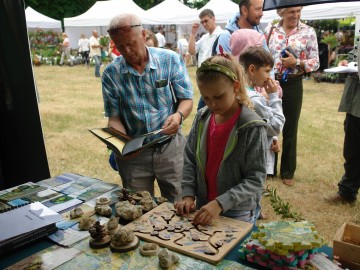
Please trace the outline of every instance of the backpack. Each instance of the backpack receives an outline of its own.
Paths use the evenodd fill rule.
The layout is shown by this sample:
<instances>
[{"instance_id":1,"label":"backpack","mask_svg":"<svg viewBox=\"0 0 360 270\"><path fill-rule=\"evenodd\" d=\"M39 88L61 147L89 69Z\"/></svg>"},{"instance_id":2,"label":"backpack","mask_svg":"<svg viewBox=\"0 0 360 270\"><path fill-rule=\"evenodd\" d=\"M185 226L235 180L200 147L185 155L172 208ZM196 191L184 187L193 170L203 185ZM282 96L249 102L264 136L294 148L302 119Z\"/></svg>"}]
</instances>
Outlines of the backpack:
<instances>
[{"instance_id":1,"label":"backpack","mask_svg":"<svg viewBox=\"0 0 360 270\"><path fill-rule=\"evenodd\" d=\"M222 33L220 34L219 34L213 44L211 56L213 56L217 55L217 50L216 50L218 43L218 42L220 35L224 34ZM227 30L230 34L231 35L234 31L229 29L225 29L226 32Z\"/></svg>"}]
</instances>

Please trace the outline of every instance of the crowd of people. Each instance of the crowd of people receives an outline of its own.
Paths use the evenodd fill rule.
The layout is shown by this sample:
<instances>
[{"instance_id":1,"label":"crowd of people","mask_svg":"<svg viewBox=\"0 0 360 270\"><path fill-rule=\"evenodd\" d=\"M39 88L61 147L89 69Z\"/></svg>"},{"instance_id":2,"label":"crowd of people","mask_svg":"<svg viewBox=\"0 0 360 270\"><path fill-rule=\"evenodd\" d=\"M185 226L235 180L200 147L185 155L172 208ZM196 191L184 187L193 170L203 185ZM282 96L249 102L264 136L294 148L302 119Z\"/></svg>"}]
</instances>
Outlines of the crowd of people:
<instances>
[{"instance_id":1,"label":"crowd of people","mask_svg":"<svg viewBox=\"0 0 360 270\"><path fill-rule=\"evenodd\" d=\"M281 20L262 31L259 26L262 15L263 0L240 0L238 13L229 22L224 29L217 25L215 13L207 8L199 14L200 22L207 33L196 41L200 23L193 24L189 40L184 36L179 40L177 53L171 50L164 49L166 43L163 32L155 34L143 28L141 21L135 14L124 14L114 17L110 22L108 32L111 39L110 52L115 56L100 75L100 46L96 30L87 44L91 57L95 59L95 77L101 75L103 99L108 125L132 137L136 137L161 128L161 133L172 136L130 158L124 158L113 155L123 186L133 191L148 191L154 195L154 182L157 181L162 196L173 202L178 213L183 215L194 209L199 210L192 221L196 224L209 224L218 214L254 223L261 215L260 199L265 180L269 176L276 176L277 154L281 152L280 177L284 184L290 187L296 183L297 134L303 96L303 74L315 71L319 68L319 56L317 38L314 29L300 21L302 6L277 9ZM356 199L360 184L359 162L360 148L359 78L357 74L347 80L340 110L346 112L344 149L345 173L339 184L338 194L326 200L333 202L353 203ZM186 54L198 55L196 81L202 99L188 136L184 136L181 129L184 119L188 117L193 107L193 89L184 60ZM80 42L82 53L87 51ZM282 144L278 141L282 133Z\"/></svg>"}]
</instances>

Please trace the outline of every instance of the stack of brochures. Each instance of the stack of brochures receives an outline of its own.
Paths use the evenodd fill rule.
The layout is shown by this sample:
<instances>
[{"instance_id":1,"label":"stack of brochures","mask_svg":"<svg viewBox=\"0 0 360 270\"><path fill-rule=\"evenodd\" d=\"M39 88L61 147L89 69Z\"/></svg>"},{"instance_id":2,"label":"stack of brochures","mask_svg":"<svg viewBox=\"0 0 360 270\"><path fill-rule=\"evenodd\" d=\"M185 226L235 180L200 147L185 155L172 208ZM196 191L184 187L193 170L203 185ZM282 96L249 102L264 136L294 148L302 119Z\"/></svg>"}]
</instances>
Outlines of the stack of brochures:
<instances>
[{"instance_id":1,"label":"stack of brochures","mask_svg":"<svg viewBox=\"0 0 360 270\"><path fill-rule=\"evenodd\" d=\"M19 247L23 246L40 238L44 237L57 231L56 223L63 219L61 215L50 209L39 202L36 202L29 204L0 213L0 222L1 226L0 241L0 255L10 252Z\"/></svg>"}]
</instances>

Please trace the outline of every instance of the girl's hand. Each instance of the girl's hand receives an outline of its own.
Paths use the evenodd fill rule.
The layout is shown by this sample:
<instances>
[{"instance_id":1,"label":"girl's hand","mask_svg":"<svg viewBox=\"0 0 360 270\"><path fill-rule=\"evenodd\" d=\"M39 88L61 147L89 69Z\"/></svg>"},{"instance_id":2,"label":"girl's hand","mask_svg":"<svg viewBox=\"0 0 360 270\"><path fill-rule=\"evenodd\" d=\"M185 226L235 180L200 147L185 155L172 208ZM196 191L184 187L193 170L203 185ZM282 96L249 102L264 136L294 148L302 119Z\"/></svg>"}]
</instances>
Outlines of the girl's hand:
<instances>
[{"instance_id":1,"label":"girl's hand","mask_svg":"<svg viewBox=\"0 0 360 270\"><path fill-rule=\"evenodd\" d=\"M219 202L217 200L213 200L204 206L200 208L201 209L197 212L193 218L192 223L196 225L200 224L201 225L205 225L210 224L213 219L219 217L219 216L223 209Z\"/></svg>"},{"instance_id":2,"label":"girl's hand","mask_svg":"<svg viewBox=\"0 0 360 270\"><path fill-rule=\"evenodd\" d=\"M264 87L264 88L267 94L276 93L278 90L277 84L276 84L275 80L271 79L272 78L268 78L266 82L265 80Z\"/></svg>"},{"instance_id":3,"label":"girl's hand","mask_svg":"<svg viewBox=\"0 0 360 270\"><path fill-rule=\"evenodd\" d=\"M195 201L194 197L189 196L182 198L182 201L174 203L174 207L177 213L181 215L188 214L192 211L194 211L196 207L194 201Z\"/></svg>"}]
</instances>

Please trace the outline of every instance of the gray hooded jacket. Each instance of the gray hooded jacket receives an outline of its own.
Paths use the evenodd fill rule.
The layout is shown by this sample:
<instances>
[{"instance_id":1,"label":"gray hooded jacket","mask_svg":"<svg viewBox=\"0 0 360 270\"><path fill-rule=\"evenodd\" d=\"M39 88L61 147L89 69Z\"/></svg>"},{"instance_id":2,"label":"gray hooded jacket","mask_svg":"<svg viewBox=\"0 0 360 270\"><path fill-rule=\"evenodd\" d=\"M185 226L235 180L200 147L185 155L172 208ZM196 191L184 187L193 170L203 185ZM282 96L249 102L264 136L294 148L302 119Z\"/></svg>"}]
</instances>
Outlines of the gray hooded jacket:
<instances>
[{"instance_id":1,"label":"gray hooded jacket","mask_svg":"<svg viewBox=\"0 0 360 270\"><path fill-rule=\"evenodd\" d=\"M238 211L255 210L257 203L260 199L261 192L266 176L266 123L254 112L243 104L240 116L231 132L227 141L222 161L218 173L217 182L218 202L222 205L224 214L227 210ZM182 185L182 197L191 196L196 198L197 209L208 203L207 198L207 188L205 176L207 153L207 132L211 113L206 106L203 109L198 112L193 123L185 149L184 156L184 165Z\"/></svg>"}]
</instances>

